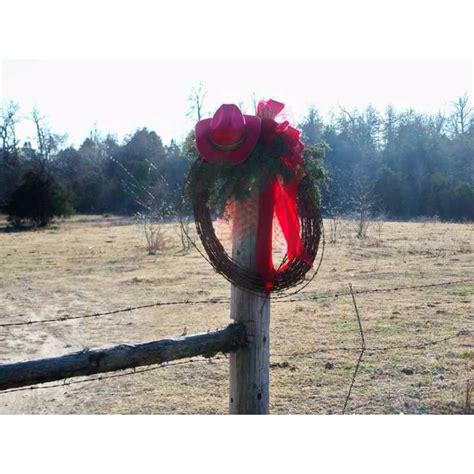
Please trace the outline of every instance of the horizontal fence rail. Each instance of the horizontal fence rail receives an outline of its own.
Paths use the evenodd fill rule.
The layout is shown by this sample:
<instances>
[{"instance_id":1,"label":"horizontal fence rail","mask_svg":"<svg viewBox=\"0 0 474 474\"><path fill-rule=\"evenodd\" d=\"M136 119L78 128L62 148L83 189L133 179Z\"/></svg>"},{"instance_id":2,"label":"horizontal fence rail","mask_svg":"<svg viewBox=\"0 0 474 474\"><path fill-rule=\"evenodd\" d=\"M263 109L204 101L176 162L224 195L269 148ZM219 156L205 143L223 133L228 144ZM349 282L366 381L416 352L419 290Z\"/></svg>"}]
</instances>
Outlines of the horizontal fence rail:
<instances>
[{"instance_id":1,"label":"horizontal fence rail","mask_svg":"<svg viewBox=\"0 0 474 474\"><path fill-rule=\"evenodd\" d=\"M132 376L147 372L191 363L220 361L227 357L227 353L233 352L247 345L245 328L234 323L226 328L211 332L173 339L87 350L58 357L14 363L0 364L0 393L6 395L12 392L37 389L47 389L56 387L102 381L110 378ZM471 284L474 280L472 278L425 284L376 288L353 289L349 284L349 291L342 291L320 294L305 292L294 298L276 299L274 303L287 303L318 300L351 296L360 332L360 345L325 345L305 351L270 353L271 358L295 358L311 356L320 353L334 351L349 351L358 352L357 360L348 391L345 397L342 412L346 414L360 367L363 363L363 359L377 353L403 349L420 350L472 335L474 330L466 327L442 338L415 342L408 344L365 344L363 321L357 307L355 296L373 293L397 292L409 290L427 290L432 288L453 286L463 284ZM220 304L230 303L228 298L209 298L204 299L173 301L162 301L101 312L75 315L67 314L58 317L23 321L15 321L0 323L0 329L6 329L34 324L66 322L70 320L94 318L162 306L183 305ZM471 377L464 377L451 383L457 386L467 383L466 402L463 413L471 413L470 401L474 382ZM473 348L472 339L458 344L468 348ZM353 405L353 409L358 409L366 405ZM279 362L269 365L277 367L284 363ZM54 385L46 382L60 381ZM218 352L223 352L224 356L217 356ZM101 375L107 372L114 372L107 375Z\"/></svg>"},{"instance_id":2,"label":"horizontal fence rail","mask_svg":"<svg viewBox=\"0 0 474 474\"><path fill-rule=\"evenodd\" d=\"M13 363L0 364L0 390L4 390L60 380L73 377L89 375L133 368L147 365L160 364L175 360L198 356L211 357L220 352L229 353L247 345L245 327L241 324L231 324L225 328L210 332L197 334L184 337L154 341L136 344L126 344L94 349L89 349L61 356Z\"/></svg>"}]
</instances>

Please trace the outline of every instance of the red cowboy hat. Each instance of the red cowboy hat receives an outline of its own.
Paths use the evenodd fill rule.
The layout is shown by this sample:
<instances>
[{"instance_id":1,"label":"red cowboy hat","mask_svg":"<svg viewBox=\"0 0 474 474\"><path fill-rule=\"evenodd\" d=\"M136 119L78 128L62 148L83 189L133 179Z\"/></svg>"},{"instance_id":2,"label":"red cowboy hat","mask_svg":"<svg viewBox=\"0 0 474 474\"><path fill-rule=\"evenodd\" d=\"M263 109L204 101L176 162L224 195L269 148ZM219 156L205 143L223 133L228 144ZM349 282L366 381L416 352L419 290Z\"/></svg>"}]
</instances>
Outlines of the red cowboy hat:
<instances>
[{"instance_id":1,"label":"red cowboy hat","mask_svg":"<svg viewBox=\"0 0 474 474\"><path fill-rule=\"evenodd\" d=\"M203 159L209 162L226 161L233 165L237 165L246 160L256 145L260 132L261 121L259 117L248 115L243 115L238 107L233 104L222 104L211 119L206 119L202 120L196 124L195 131L196 142L197 148Z\"/></svg>"}]
</instances>

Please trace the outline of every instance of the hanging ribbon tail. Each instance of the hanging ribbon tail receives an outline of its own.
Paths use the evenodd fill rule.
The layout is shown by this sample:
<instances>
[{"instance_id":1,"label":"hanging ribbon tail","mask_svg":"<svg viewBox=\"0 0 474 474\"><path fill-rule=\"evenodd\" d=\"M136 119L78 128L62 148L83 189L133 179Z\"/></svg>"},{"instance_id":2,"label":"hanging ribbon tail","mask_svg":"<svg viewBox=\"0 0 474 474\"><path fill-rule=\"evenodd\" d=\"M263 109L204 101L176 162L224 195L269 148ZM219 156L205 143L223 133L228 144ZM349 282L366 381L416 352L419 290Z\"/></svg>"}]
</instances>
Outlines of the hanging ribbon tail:
<instances>
[{"instance_id":1,"label":"hanging ribbon tail","mask_svg":"<svg viewBox=\"0 0 474 474\"><path fill-rule=\"evenodd\" d=\"M273 177L265 186L259 195L258 223L256 241L256 258L257 270L263 280L264 286L264 292L267 297L270 294L276 274L273 263L272 249L273 231L273 218L275 206L274 191L276 181Z\"/></svg>"},{"instance_id":2,"label":"hanging ribbon tail","mask_svg":"<svg viewBox=\"0 0 474 474\"><path fill-rule=\"evenodd\" d=\"M285 270L296 258L304 262L311 268L312 263L301 241L297 202L297 190L300 179L295 178L285 185L278 178L274 177L259 194L259 211L256 244L256 256L257 270L264 282L264 293L268 296L272 289L277 273ZM278 220L284 237L286 241L288 261L276 271L273 262L273 220L274 212Z\"/></svg>"},{"instance_id":3,"label":"hanging ribbon tail","mask_svg":"<svg viewBox=\"0 0 474 474\"><path fill-rule=\"evenodd\" d=\"M275 211L281 228L287 244L287 253L288 261L284 266L280 267L280 271L284 271L293 261L296 258L305 262L311 267L312 263L302 243L300 233L300 223L298 215L297 198L297 190L300 180L295 177L286 185L280 181L276 180L274 189Z\"/></svg>"},{"instance_id":4,"label":"hanging ribbon tail","mask_svg":"<svg viewBox=\"0 0 474 474\"><path fill-rule=\"evenodd\" d=\"M281 176L273 176L261 191L259 195L259 212L256 245L257 270L264 282L264 291L266 295L270 293L279 274L287 269L296 258L304 262L311 268L312 261L302 243L300 233L300 221L298 215L297 192L298 186L302 177L304 160L301 154L304 146L300 139L300 131L290 126L288 121L278 122L274 119L283 109L285 104L272 100L259 102L257 108L257 115L262 120L261 129L261 134L264 145L269 146L273 143L277 135L283 140L287 147L287 152L279 158L284 166L294 173L294 177L288 183L284 183ZM273 263L273 219L275 213L287 244L287 262L275 270Z\"/></svg>"}]
</instances>

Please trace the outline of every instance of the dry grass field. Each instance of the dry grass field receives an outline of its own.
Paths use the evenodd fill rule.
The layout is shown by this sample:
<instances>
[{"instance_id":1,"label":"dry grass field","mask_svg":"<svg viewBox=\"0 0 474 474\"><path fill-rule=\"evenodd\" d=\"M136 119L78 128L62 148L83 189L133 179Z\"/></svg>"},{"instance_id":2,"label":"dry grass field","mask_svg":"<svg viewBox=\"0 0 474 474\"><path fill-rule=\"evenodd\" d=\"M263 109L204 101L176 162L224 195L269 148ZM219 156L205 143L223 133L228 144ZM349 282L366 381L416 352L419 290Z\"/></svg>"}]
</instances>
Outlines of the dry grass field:
<instances>
[{"instance_id":1,"label":"dry grass field","mask_svg":"<svg viewBox=\"0 0 474 474\"><path fill-rule=\"evenodd\" d=\"M78 216L44 230L7 233L4 219L0 223L0 322L29 320L106 311L158 301L190 300L229 297L229 284L212 270L196 251L181 253L176 224L167 224L168 247L152 256L146 251L142 228L131 219L95 216ZM271 414L328 414L341 412L359 354L354 351L330 351L330 347L359 345L358 325L350 295L337 298L272 303L271 344ZM335 243L327 242L323 264L315 280L296 297L347 291L349 282L357 290L426 284L474 278L472 262L472 225L431 222L372 224L364 241L355 237L354 222L341 221ZM227 412L228 362L223 356L211 361L200 360L133 375L51 388L0 394L0 413L189 414L223 414ZM473 377L473 333L419 349L400 348L388 351L366 351L347 408L347 413L463 413L466 394L466 380ZM158 307L103 317L20 327L0 328L0 362L55 355L110 344L142 341L199 332L229 324L229 307L226 303ZM473 330L473 283L464 283L443 287L357 295L357 301L368 346L404 346L448 337L463 329Z\"/></svg>"}]
</instances>

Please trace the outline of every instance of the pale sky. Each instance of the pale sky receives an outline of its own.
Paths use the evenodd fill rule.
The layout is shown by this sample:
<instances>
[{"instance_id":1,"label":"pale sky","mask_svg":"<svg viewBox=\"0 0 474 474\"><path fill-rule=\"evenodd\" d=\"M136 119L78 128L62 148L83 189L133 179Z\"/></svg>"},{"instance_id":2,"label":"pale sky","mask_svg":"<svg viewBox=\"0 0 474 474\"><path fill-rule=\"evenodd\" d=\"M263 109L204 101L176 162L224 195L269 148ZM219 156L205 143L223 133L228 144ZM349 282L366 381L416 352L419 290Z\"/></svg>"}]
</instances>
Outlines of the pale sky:
<instances>
[{"instance_id":1,"label":"pale sky","mask_svg":"<svg viewBox=\"0 0 474 474\"><path fill-rule=\"evenodd\" d=\"M173 138L181 141L194 123L185 115L189 107L187 99L192 88L201 82L208 91L204 109L211 114L222 103L244 103L247 113L251 113L251 97L254 92L257 98L273 98L286 104L290 119L298 121L312 103L325 115L341 106L347 109L364 107L370 103L381 111L390 103L398 109L413 108L417 111L431 113L448 110L452 101L467 92L472 98L472 61L466 60L315 60L57 60L19 61L7 60L0 62L0 99L10 99L19 103L25 117L35 105L46 116L54 131L68 134L69 142L78 146L96 122L99 131L116 133L120 138L140 127L145 126L156 131L166 144ZM34 135L30 124L24 123L18 128L22 139Z\"/></svg>"}]
</instances>

